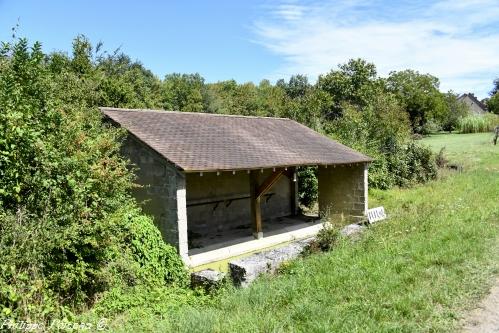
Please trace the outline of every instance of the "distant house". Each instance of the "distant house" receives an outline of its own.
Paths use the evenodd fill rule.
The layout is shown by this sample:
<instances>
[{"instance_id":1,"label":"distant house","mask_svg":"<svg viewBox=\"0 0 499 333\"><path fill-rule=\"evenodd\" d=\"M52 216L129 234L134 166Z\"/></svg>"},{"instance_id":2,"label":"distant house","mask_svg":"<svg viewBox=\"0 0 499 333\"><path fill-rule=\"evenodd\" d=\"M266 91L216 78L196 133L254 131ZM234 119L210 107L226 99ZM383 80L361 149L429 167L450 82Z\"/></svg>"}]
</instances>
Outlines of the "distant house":
<instances>
[{"instance_id":1,"label":"distant house","mask_svg":"<svg viewBox=\"0 0 499 333\"><path fill-rule=\"evenodd\" d=\"M320 220L365 216L367 208L367 175L370 158L350 148L328 138L292 120L281 118L247 117L198 113L100 108L106 119L129 132L122 151L137 167L137 182L143 186L135 190L134 195L143 205L144 211L153 216L166 242L176 246L185 263L192 268L267 248L298 239L311 237L319 231L322 224ZM318 166L318 200L320 216L316 219L298 214L297 168L301 166Z\"/></svg>"},{"instance_id":2,"label":"distant house","mask_svg":"<svg viewBox=\"0 0 499 333\"><path fill-rule=\"evenodd\" d=\"M457 98L459 99L457 100L464 102L469 108L470 112L474 115L482 115L486 113L487 113L487 109L484 103L483 103L475 97L473 93L466 93Z\"/></svg>"}]
</instances>

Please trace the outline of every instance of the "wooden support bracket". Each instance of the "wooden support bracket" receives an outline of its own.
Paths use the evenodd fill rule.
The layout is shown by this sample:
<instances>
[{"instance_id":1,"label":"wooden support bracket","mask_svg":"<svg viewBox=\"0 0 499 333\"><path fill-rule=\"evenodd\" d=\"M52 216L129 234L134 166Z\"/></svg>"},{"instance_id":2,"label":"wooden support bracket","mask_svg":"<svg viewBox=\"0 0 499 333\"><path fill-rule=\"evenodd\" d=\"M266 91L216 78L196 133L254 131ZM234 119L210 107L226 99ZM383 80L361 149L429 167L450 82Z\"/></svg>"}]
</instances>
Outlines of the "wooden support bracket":
<instances>
[{"instance_id":1,"label":"wooden support bracket","mask_svg":"<svg viewBox=\"0 0 499 333\"><path fill-rule=\"evenodd\" d=\"M256 194L257 197L260 197L268 191L279 179L283 174L285 172L284 168L280 168L282 169L277 169L266 179L264 181L257 189Z\"/></svg>"},{"instance_id":2,"label":"wooden support bracket","mask_svg":"<svg viewBox=\"0 0 499 333\"><path fill-rule=\"evenodd\" d=\"M251 171L250 176L250 191L251 213L252 218L253 234L256 239L263 238L263 234L261 213L260 200L263 195L270 190L270 189L279 179L284 173L286 169L282 168L283 169L277 169L259 185L258 182L258 175L257 171Z\"/></svg>"}]
</instances>

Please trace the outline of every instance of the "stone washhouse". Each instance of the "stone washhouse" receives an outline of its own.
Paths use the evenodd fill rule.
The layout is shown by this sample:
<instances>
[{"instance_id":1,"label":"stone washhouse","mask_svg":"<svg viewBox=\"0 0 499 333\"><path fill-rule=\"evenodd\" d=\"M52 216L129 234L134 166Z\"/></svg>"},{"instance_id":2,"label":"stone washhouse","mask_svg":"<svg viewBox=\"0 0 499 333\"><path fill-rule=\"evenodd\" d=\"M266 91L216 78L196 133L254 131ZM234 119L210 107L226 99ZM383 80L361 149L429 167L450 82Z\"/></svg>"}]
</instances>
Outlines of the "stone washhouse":
<instances>
[{"instance_id":1,"label":"stone washhouse","mask_svg":"<svg viewBox=\"0 0 499 333\"><path fill-rule=\"evenodd\" d=\"M138 188L132 193L142 205L144 212L152 216L165 241L175 246L187 266L194 270L199 270L221 262L293 241L312 237L321 229L323 220L365 216L367 209L367 175L370 158L350 148L328 138L292 120L281 118L255 117L166 111L101 108L105 121L126 129L128 134L122 148L123 153L136 168ZM302 166L318 166L319 217L299 215L296 168Z\"/></svg>"}]
</instances>

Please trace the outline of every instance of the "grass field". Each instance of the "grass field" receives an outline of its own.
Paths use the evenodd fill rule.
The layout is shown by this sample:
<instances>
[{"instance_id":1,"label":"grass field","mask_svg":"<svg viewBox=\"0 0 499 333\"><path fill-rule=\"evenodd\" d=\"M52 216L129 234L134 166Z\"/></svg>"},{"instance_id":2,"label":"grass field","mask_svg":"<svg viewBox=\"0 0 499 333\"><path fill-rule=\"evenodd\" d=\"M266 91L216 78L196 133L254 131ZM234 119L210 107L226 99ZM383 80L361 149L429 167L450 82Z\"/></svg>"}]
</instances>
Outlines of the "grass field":
<instances>
[{"instance_id":1,"label":"grass field","mask_svg":"<svg viewBox=\"0 0 499 333\"><path fill-rule=\"evenodd\" d=\"M433 135L422 140L423 143L429 145L437 154L443 147L445 155L449 158L451 162L455 162L460 163L469 168L477 168L483 166L497 164L497 156L499 153L499 146L493 146L492 142L493 138L493 133L475 133L473 134L439 134Z\"/></svg>"},{"instance_id":2,"label":"grass field","mask_svg":"<svg viewBox=\"0 0 499 333\"><path fill-rule=\"evenodd\" d=\"M485 294L492 281L490 277L499 274L499 148L491 145L488 134L446 135L431 136L423 141L437 151L445 145L449 159L464 166L464 172L445 172L439 180L409 189L394 189L387 191L370 191L370 206L384 205L390 218L370 228L358 242L343 240L331 252L309 256L288 264L281 274L263 277L248 289L238 290L227 288L208 302L179 307L163 313L142 307L134 307L111 320L111 328L116 331L198 332L454 332L458 326L461 316Z\"/></svg>"}]
</instances>

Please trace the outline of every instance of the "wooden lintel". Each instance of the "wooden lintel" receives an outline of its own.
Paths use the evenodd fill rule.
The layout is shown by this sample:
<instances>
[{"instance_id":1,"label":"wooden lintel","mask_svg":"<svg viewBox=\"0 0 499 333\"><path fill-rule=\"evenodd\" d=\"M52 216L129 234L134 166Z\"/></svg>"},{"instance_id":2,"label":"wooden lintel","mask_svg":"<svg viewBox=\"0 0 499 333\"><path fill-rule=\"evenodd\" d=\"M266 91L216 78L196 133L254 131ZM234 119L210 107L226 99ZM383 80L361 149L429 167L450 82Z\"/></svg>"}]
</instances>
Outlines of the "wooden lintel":
<instances>
[{"instance_id":1,"label":"wooden lintel","mask_svg":"<svg viewBox=\"0 0 499 333\"><path fill-rule=\"evenodd\" d=\"M285 171L284 167L279 169L276 169L270 176L265 179L263 183L259 186L258 187L255 194L259 198L269 190L272 186L272 185L276 183L283 174Z\"/></svg>"}]
</instances>

